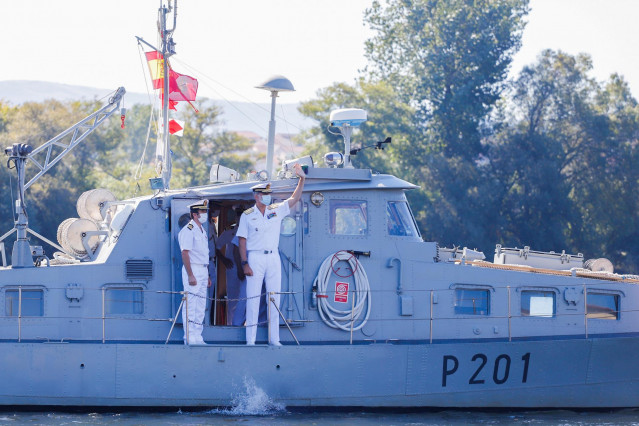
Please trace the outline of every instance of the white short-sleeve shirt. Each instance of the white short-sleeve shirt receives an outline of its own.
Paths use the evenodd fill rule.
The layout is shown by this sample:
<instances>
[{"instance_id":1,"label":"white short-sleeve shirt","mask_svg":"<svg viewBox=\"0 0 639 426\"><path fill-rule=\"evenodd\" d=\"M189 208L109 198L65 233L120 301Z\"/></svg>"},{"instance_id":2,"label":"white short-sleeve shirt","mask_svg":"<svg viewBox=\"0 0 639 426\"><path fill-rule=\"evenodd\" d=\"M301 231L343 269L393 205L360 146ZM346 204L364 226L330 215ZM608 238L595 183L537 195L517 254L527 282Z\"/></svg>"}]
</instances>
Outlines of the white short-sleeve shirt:
<instances>
[{"instance_id":1,"label":"white short-sleeve shirt","mask_svg":"<svg viewBox=\"0 0 639 426\"><path fill-rule=\"evenodd\" d=\"M190 261L192 264L209 265L209 247L207 233L203 226L200 228L192 219L188 224L181 229L178 235L178 240L181 251L188 250L189 252Z\"/></svg>"},{"instance_id":2,"label":"white short-sleeve shirt","mask_svg":"<svg viewBox=\"0 0 639 426\"><path fill-rule=\"evenodd\" d=\"M280 229L281 222L290 212L288 200L284 202L267 206L263 215L256 206L246 211L242 214L238 227L237 237L242 237L247 239L247 251L258 250L270 250L274 251L278 250Z\"/></svg>"}]
</instances>

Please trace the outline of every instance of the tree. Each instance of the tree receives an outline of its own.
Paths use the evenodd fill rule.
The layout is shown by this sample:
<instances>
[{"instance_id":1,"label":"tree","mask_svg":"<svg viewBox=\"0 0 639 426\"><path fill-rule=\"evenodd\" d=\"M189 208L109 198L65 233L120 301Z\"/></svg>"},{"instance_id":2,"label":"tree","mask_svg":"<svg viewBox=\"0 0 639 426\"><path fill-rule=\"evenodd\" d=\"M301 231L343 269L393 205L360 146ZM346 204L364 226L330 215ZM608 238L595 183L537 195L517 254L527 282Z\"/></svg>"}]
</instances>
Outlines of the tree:
<instances>
[{"instance_id":1,"label":"tree","mask_svg":"<svg viewBox=\"0 0 639 426\"><path fill-rule=\"evenodd\" d=\"M216 130L221 114L221 108L211 103L202 102L199 114L190 109L183 109L178 118L185 121L184 137L175 139L173 146L174 160L173 180L177 186L192 186L206 184L209 180L209 170L211 165L219 163L221 159L230 160L227 166L245 166L248 160L246 156L240 154L240 152L248 149L250 145L249 140L232 132L220 131Z\"/></svg>"},{"instance_id":2,"label":"tree","mask_svg":"<svg viewBox=\"0 0 639 426\"><path fill-rule=\"evenodd\" d=\"M55 241L57 228L60 222L69 217L77 217L76 202L82 192L99 187L110 189L121 198L133 195L135 188L133 174L144 144L142 134L146 135L149 107L135 105L130 110L126 128L121 130L119 117L115 114L98 128L27 190L26 197L30 226L48 238ZM0 145L8 146L14 143L26 143L38 147L75 123L102 107L103 103L98 101L64 102L50 100L40 103L27 103L14 107L2 105L0 109L0 122L4 123L5 131L0 131ZM13 201L16 196L15 171L2 167L0 171L0 187L6 196L0 204L0 224L6 231L13 226ZM27 180L35 174L36 169L32 163L27 161ZM52 155L57 155L62 148L54 147ZM70 136L61 141L66 144L70 141Z\"/></svg>"},{"instance_id":3,"label":"tree","mask_svg":"<svg viewBox=\"0 0 639 426\"><path fill-rule=\"evenodd\" d=\"M631 270L638 269L627 253L639 231L636 215L627 214L637 208L637 202L629 195L636 191L639 176L631 165L637 158L637 137L639 133L639 110L624 80L614 74L604 87L588 76L592 68L591 58L586 55L571 56L561 52L545 50L534 65L525 67L514 82L505 102L504 123L500 130L491 138L489 160L491 172L498 182L495 201L499 207L497 240L508 245L529 245L536 249L581 251L588 257L607 257Z\"/></svg>"},{"instance_id":4,"label":"tree","mask_svg":"<svg viewBox=\"0 0 639 426\"><path fill-rule=\"evenodd\" d=\"M93 162L88 159L94 155L88 149L81 150L77 148L70 152L77 161L66 159L58 164L29 188L25 195L25 201L29 211L30 226L50 239L55 240L56 229L61 220L67 217L76 216L75 207L76 191L80 191L91 183L88 178ZM83 102L70 102L66 103L50 100L40 103L28 103L9 109L2 120L6 123L6 132L0 134L0 146L9 146L15 143L25 143L34 147L38 147L87 115L91 108L90 104ZM2 168L3 183L12 185L4 193L9 195L13 192L13 199L17 198L15 185L16 181L15 171ZM10 209L0 222L3 228L9 231L13 226L13 208ZM35 165L27 163L27 179L35 175ZM79 188L75 187L74 183L78 184Z\"/></svg>"},{"instance_id":5,"label":"tree","mask_svg":"<svg viewBox=\"0 0 639 426\"><path fill-rule=\"evenodd\" d=\"M392 136L392 143L382 152L372 149L364 149L351 159L359 167L370 168L377 171L396 174L397 170L393 166L400 155L410 148L407 144L412 124L410 118L415 112L398 98L394 89L384 81L368 82L362 78L358 80L355 86L339 83L321 90L318 99L303 103L300 107L301 113L317 121L318 125L303 133L299 137L307 143L305 153L310 155L319 162L328 151L344 152L343 139L329 132L329 117L332 110L357 106L368 111L368 118L352 136L350 147L354 148L369 145Z\"/></svg>"},{"instance_id":6,"label":"tree","mask_svg":"<svg viewBox=\"0 0 639 426\"><path fill-rule=\"evenodd\" d=\"M639 172L636 165L639 164L639 106L635 98L631 95L628 85L620 75L613 74L607 82L597 88L597 92L593 102L593 110L605 119L605 133L600 136L599 143L591 150L585 153L583 172L580 180L576 182L572 196L579 211L582 225L581 229L575 230L574 238L575 244L589 251L593 257L609 257L619 269L628 272L639 273L639 219L636 213L639 209L639 201L635 195L639 192Z\"/></svg>"},{"instance_id":7,"label":"tree","mask_svg":"<svg viewBox=\"0 0 639 426\"><path fill-rule=\"evenodd\" d=\"M377 0L366 13L366 21L377 34L365 43L371 75L389 82L406 102L415 107L417 123L426 137L427 151L443 152L447 157L459 156L468 161L474 161L483 150L480 141L479 125L499 98L513 56L520 46L525 16L528 11L528 0L390 0L384 8Z\"/></svg>"},{"instance_id":8,"label":"tree","mask_svg":"<svg viewBox=\"0 0 639 426\"><path fill-rule=\"evenodd\" d=\"M493 231L485 227L494 212L490 200L492 184L483 163L487 148L481 143L483 123L499 98L512 56L519 46L528 2L524 0L473 1L389 0L384 6L376 0L366 14L366 22L377 33L365 45L370 64L364 78L354 86L337 85L320 92L320 99L301 107L304 113L315 118L328 117L328 109L339 105L356 106L364 105L378 130L377 135L391 135L397 143L392 150L392 167L373 161L375 154L366 153L362 164L389 170L421 186L420 190L409 193L420 226L426 238L449 244L465 241L478 246L484 245ZM373 102L367 102L371 93L379 93L374 88L386 88L385 93ZM326 140L325 130L315 129L313 134ZM367 132L372 123L365 123L361 132Z\"/></svg>"}]
</instances>

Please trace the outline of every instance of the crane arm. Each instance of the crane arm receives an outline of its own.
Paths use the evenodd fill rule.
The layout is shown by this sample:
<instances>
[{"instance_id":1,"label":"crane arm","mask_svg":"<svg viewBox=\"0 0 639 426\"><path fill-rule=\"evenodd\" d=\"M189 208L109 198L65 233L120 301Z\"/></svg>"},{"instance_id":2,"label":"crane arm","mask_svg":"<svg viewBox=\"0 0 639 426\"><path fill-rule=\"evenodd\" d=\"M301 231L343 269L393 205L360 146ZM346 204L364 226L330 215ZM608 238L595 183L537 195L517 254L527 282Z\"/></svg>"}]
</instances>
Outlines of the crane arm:
<instances>
[{"instance_id":1,"label":"crane arm","mask_svg":"<svg viewBox=\"0 0 639 426\"><path fill-rule=\"evenodd\" d=\"M109 99L108 104L93 113L37 148L32 151L27 157L39 170L24 186L24 191L28 188L72 150L76 146L80 143L116 111L119 109L122 98L126 91L124 87L120 87L113 96ZM55 145L64 149L52 157L52 150ZM34 157L41 153L45 153L44 161L40 162ZM71 134L71 139L68 143L62 142L62 140Z\"/></svg>"}]
</instances>

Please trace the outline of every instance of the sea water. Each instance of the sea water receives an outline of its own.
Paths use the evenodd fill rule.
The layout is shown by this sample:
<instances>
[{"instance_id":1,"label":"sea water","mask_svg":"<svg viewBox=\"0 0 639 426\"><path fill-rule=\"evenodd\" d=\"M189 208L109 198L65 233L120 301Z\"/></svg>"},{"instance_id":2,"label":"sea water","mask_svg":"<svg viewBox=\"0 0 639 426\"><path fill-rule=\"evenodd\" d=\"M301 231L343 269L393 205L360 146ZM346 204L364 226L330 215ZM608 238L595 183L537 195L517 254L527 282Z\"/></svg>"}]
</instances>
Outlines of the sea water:
<instances>
[{"instance_id":1,"label":"sea water","mask_svg":"<svg viewBox=\"0 0 639 426\"><path fill-rule=\"evenodd\" d=\"M128 411L113 413L67 413L62 411L48 412L0 412L0 425L9 424L50 425L105 425L109 424L128 425L234 425L351 425L355 426L372 425L416 426L421 425L573 425L639 425L639 410L591 411L582 411L578 412L562 410L538 411L487 411L449 410L440 411L392 410L377 411L369 410L346 411L342 410L324 411L303 410L305 411L283 409L275 412L269 409L259 414L242 414L232 409L228 411L220 410L194 412L190 411L160 412L146 411L142 412Z\"/></svg>"},{"instance_id":2,"label":"sea water","mask_svg":"<svg viewBox=\"0 0 639 426\"><path fill-rule=\"evenodd\" d=\"M232 406L205 410L184 409L162 410L147 409L139 411L127 409L87 412L65 409L33 412L4 410L0 414L0 425L11 424L48 425L142 425L146 424L163 425L274 425L386 425L407 426L430 425L557 425L639 425L639 409L605 410L582 410L578 411L562 410L470 410L432 409L428 410L408 409L324 409L320 410L312 409L290 408L275 402L251 379L244 379L244 391L233 396Z\"/></svg>"}]
</instances>

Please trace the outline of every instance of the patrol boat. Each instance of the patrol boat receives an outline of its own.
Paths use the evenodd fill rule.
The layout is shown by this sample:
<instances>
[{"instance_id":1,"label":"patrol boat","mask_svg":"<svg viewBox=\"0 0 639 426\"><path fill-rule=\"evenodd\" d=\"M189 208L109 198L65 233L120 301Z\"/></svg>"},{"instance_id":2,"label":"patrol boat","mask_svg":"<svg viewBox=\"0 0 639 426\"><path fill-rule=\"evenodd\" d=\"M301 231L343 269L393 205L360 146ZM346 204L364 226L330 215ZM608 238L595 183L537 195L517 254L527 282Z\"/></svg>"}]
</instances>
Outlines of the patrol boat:
<instances>
[{"instance_id":1,"label":"patrol boat","mask_svg":"<svg viewBox=\"0 0 639 426\"><path fill-rule=\"evenodd\" d=\"M326 154L323 167L308 157L294 161L306 165L307 177L301 202L282 223L279 248L282 266L280 321L282 346L266 346L267 329L259 327L256 346L245 346L245 327L233 325L225 313L228 305L226 269L220 264L210 314L205 320L203 336L208 345L184 346L180 309L188 309L182 291L180 255L176 236L188 217L188 205L204 199L219 210L219 230L230 227L236 208L252 206L251 181L238 181L236 172L218 165L211 169L212 184L184 189L170 189L170 162L167 156L156 194L120 201L101 188L82 194L77 203L79 217L63 221L58 231L58 253L49 257L42 248L29 245L29 226L23 192L61 158L50 151L54 145L70 150L102 121L117 111L125 89L119 89L105 107L64 133L73 136L67 146L58 137L37 148L19 144L5 149L18 174L17 226L6 234L18 232L9 266L4 258L0 274L0 296L5 310L0 317L0 405L225 407L252 381L274 401L289 406L444 407L635 407L639 405L639 306L638 277L616 274L606 259L584 260L583 255L497 246L492 263L482 253L464 248L444 248L422 238L404 194L417 186L391 175L377 174L351 165L350 134L367 116L358 109L333 111L331 121L345 138L345 152ZM254 178L270 180L275 201L286 199L297 183L287 163L275 178L263 173ZM162 41L173 46L165 18L173 8L160 8ZM27 161L37 167L37 174L27 181Z\"/></svg>"}]
</instances>

